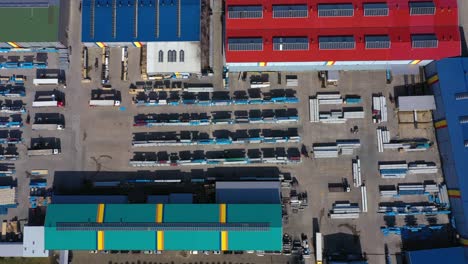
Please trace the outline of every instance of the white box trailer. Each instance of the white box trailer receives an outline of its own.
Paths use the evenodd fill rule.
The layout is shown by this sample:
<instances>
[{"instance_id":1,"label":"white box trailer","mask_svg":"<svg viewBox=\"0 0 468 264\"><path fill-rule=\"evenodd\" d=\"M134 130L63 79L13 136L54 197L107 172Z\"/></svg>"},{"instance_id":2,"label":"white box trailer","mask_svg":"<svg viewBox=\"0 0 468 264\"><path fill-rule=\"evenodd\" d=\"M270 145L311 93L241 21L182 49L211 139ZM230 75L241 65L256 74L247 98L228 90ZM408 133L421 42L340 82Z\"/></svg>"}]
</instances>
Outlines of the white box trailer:
<instances>
[{"instance_id":1,"label":"white box trailer","mask_svg":"<svg viewBox=\"0 0 468 264\"><path fill-rule=\"evenodd\" d=\"M116 100L90 100L89 103L90 106L120 106L120 101Z\"/></svg>"},{"instance_id":2,"label":"white box trailer","mask_svg":"<svg viewBox=\"0 0 468 264\"><path fill-rule=\"evenodd\" d=\"M27 156L37 156L52 155L56 155L60 154L60 153L59 149L29 149L27 154L29 155Z\"/></svg>"},{"instance_id":3,"label":"white box trailer","mask_svg":"<svg viewBox=\"0 0 468 264\"><path fill-rule=\"evenodd\" d=\"M53 100L49 101L35 101L32 103L32 107L61 107L64 105L61 102Z\"/></svg>"},{"instance_id":4,"label":"white box trailer","mask_svg":"<svg viewBox=\"0 0 468 264\"><path fill-rule=\"evenodd\" d=\"M55 78L48 78L44 79L35 79L33 80L33 84L37 86L42 85L58 85L59 83L59 79Z\"/></svg>"},{"instance_id":5,"label":"white box trailer","mask_svg":"<svg viewBox=\"0 0 468 264\"><path fill-rule=\"evenodd\" d=\"M32 130L62 130L64 129L63 125L57 124L33 124L32 126Z\"/></svg>"},{"instance_id":6,"label":"white box trailer","mask_svg":"<svg viewBox=\"0 0 468 264\"><path fill-rule=\"evenodd\" d=\"M323 260L322 249L323 251L322 244L323 240L322 235L321 233L317 232L316 235L316 254L316 264L322 264Z\"/></svg>"}]
</instances>

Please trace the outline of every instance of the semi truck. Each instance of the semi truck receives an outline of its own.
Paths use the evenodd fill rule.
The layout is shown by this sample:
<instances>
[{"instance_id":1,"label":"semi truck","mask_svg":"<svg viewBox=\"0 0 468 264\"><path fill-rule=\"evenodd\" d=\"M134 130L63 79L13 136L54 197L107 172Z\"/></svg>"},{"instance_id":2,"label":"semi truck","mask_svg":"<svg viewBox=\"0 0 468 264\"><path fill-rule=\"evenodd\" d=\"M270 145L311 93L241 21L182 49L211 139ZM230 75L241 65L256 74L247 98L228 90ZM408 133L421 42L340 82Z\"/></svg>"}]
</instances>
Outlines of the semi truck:
<instances>
[{"instance_id":1,"label":"semi truck","mask_svg":"<svg viewBox=\"0 0 468 264\"><path fill-rule=\"evenodd\" d=\"M52 95L42 96L37 97L33 102L32 107L62 107L64 106L64 102L61 101L56 99L56 97L53 93Z\"/></svg>"},{"instance_id":2,"label":"semi truck","mask_svg":"<svg viewBox=\"0 0 468 264\"><path fill-rule=\"evenodd\" d=\"M59 79L57 78L45 78L41 79L35 79L33 80L33 84L37 86L44 85L58 85L59 83Z\"/></svg>"},{"instance_id":3,"label":"semi truck","mask_svg":"<svg viewBox=\"0 0 468 264\"><path fill-rule=\"evenodd\" d=\"M27 156L39 156L52 155L56 155L60 154L60 150L58 149L48 148L50 149L29 149L27 154L29 155Z\"/></svg>"},{"instance_id":4,"label":"semi truck","mask_svg":"<svg viewBox=\"0 0 468 264\"><path fill-rule=\"evenodd\" d=\"M64 126L60 124L37 124L37 123L32 125L32 130L63 130L64 128Z\"/></svg>"},{"instance_id":5,"label":"semi truck","mask_svg":"<svg viewBox=\"0 0 468 264\"><path fill-rule=\"evenodd\" d=\"M89 105L94 107L97 106L120 106L120 101L116 100L90 100L89 103Z\"/></svg>"},{"instance_id":6,"label":"semi truck","mask_svg":"<svg viewBox=\"0 0 468 264\"><path fill-rule=\"evenodd\" d=\"M346 179L344 178L341 183L330 183L328 184L328 188L329 192L350 192L350 187Z\"/></svg>"}]
</instances>

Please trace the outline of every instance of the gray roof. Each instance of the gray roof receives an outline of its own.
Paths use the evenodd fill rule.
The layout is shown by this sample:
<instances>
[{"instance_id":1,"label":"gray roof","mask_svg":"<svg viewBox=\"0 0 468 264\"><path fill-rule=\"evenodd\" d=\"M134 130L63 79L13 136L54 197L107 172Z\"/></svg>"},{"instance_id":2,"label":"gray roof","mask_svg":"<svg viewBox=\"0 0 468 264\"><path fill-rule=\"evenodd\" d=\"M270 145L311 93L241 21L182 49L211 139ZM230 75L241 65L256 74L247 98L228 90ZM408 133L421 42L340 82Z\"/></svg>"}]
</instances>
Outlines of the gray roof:
<instances>
[{"instance_id":1,"label":"gray roof","mask_svg":"<svg viewBox=\"0 0 468 264\"><path fill-rule=\"evenodd\" d=\"M216 182L216 203L221 203L254 204L256 203L260 204L262 203L271 204L280 203L280 182L276 181L264 182Z\"/></svg>"},{"instance_id":2,"label":"gray roof","mask_svg":"<svg viewBox=\"0 0 468 264\"><path fill-rule=\"evenodd\" d=\"M23 243L19 242L11 243L7 242L4 242L0 243L0 256L5 257L22 257L23 255Z\"/></svg>"},{"instance_id":3,"label":"gray roof","mask_svg":"<svg viewBox=\"0 0 468 264\"><path fill-rule=\"evenodd\" d=\"M430 95L425 95L427 96L399 96L398 99L398 110L401 111L424 111L437 109L436 108L434 96Z\"/></svg>"},{"instance_id":4,"label":"gray roof","mask_svg":"<svg viewBox=\"0 0 468 264\"><path fill-rule=\"evenodd\" d=\"M44 226L24 226L24 233L23 250L22 255L25 257L49 257L49 251L45 249L44 234L45 236L44 230Z\"/></svg>"}]
</instances>

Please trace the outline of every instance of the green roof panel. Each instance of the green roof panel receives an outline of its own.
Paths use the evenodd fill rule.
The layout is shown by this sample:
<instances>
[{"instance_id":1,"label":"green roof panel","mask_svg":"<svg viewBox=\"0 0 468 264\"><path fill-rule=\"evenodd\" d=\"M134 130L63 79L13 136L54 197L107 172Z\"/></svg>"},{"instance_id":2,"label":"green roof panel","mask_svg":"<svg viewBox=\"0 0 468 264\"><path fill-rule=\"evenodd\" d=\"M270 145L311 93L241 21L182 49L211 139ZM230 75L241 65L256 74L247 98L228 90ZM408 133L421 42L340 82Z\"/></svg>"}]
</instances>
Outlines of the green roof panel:
<instances>
[{"instance_id":1,"label":"green roof panel","mask_svg":"<svg viewBox=\"0 0 468 264\"><path fill-rule=\"evenodd\" d=\"M227 217L227 223L269 223L269 231L228 231L228 250L281 250L282 231L281 212L281 206L277 204L228 204L226 213ZM97 246L97 230L87 231L56 231L56 222L83 223L95 223L98 212L98 204L50 204L47 211L45 229L46 249L96 250ZM164 250L221 250L221 231L199 231L195 229L190 231L164 231ZM220 219L220 204L164 204L163 215L163 223L218 223ZM104 250L156 250L157 236L155 231L124 231L106 230L104 234ZM156 204L106 204L104 211L104 223L117 222L128 223L131 230L131 223L156 223Z\"/></svg>"},{"instance_id":2,"label":"green roof panel","mask_svg":"<svg viewBox=\"0 0 468 264\"><path fill-rule=\"evenodd\" d=\"M156 204L106 204L104 211L104 222L133 222L150 223L156 221Z\"/></svg>"},{"instance_id":3,"label":"green roof panel","mask_svg":"<svg viewBox=\"0 0 468 264\"><path fill-rule=\"evenodd\" d=\"M270 223L270 231L248 231L250 232L232 231L228 232L228 250L271 250L276 251L282 249L282 243L280 238L282 237L282 217L281 205L277 204L227 204L227 222L230 223L242 222L253 223L266 222Z\"/></svg>"},{"instance_id":4,"label":"green roof panel","mask_svg":"<svg viewBox=\"0 0 468 264\"><path fill-rule=\"evenodd\" d=\"M58 41L59 21L59 6L51 6L47 7L6 7L0 8L0 23L3 27L0 27L0 41L5 42L54 42Z\"/></svg>"},{"instance_id":5,"label":"green roof panel","mask_svg":"<svg viewBox=\"0 0 468 264\"><path fill-rule=\"evenodd\" d=\"M47 211L45 225L45 247L60 250L72 249L81 250L93 250L97 248L97 234L93 231L57 231L54 225L58 222L95 222L97 215L97 204L79 204L75 205L61 204L55 204L52 206L48 206ZM62 239L66 237L66 241Z\"/></svg>"},{"instance_id":6,"label":"green roof panel","mask_svg":"<svg viewBox=\"0 0 468 264\"><path fill-rule=\"evenodd\" d=\"M109 250L156 250L156 232L140 231L104 231L104 249Z\"/></svg>"}]
</instances>

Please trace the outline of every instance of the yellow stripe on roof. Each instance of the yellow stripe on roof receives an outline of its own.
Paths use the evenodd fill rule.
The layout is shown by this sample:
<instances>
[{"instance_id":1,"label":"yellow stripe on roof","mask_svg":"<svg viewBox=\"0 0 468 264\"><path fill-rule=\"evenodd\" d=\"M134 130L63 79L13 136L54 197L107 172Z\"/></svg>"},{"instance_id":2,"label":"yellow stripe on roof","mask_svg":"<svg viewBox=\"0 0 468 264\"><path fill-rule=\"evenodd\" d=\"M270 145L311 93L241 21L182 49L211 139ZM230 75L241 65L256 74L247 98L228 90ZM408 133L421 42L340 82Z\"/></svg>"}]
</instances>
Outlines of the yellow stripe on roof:
<instances>
[{"instance_id":1,"label":"yellow stripe on roof","mask_svg":"<svg viewBox=\"0 0 468 264\"><path fill-rule=\"evenodd\" d=\"M104 216L105 204L98 204L97 221L97 223L103 223L104 220Z\"/></svg>"},{"instance_id":2,"label":"yellow stripe on roof","mask_svg":"<svg viewBox=\"0 0 468 264\"><path fill-rule=\"evenodd\" d=\"M460 241L463 246L468 246L468 239L462 238L460 238Z\"/></svg>"},{"instance_id":3,"label":"yellow stripe on roof","mask_svg":"<svg viewBox=\"0 0 468 264\"><path fill-rule=\"evenodd\" d=\"M449 189L448 191L448 195L451 196L461 196L461 194L460 190L456 189Z\"/></svg>"},{"instance_id":4,"label":"yellow stripe on roof","mask_svg":"<svg viewBox=\"0 0 468 264\"><path fill-rule=\"evenodd\" d=\"M164 250L164 232L162 231L157 231L157 250Z\"/></svg>"},{"instance_id":5,"label":"yellow stripe on roof","mask_svg":"<svg viewBox=\"0 0 468 264\"><path fill-rule=\"evenodd\" d=\"M156 222L158 223L162 223L163 221L163 211L164 205L162 204L157 204L156 217Z\"/></svg>"},{"instance_id":6,"label":"yellow stripe on roof","mask_svg":"<svg viewBox=\"0 0 468 264\"><path fill-rule=\"evenodd\" d=\"M221 231L221 250L223 251L227 251L228 249L228 232L226 231Z\"/></svg>"},{"instance_id":7,"label":"yellow stripe on roof","mask_svg":"<svg viewBox=\"0 0 468 264\"><path fill-rule=\"evenodd\" d=\"M427 80L427 83L430 85L438 81L439 79L438 80L438 75L436 75L438 74L434 75Z\"/></svg>"},{"instance_id":8,"label":"yellow stripe on roof","mask_svg":"<svg viewBox=\"0 0 468 264\"><path fill-rule=\"evenodd\" d=\"M226 223L226 204L219 204L219 222L222 223Z\"/></svg>"},{"instance_id":9,"label":"yellow stripe on roof","mask_svg":"<svg viewBox=\"0 0 468 264\"><path fill-rule=\"evenodd\" d=\"M98 235L97 233L98 239L98 250L104 250L104 231L98 231Z\"/></svg>"},{"instance_id":10,"label":"yellow stripe on roof","mask_svg":"<svg viewBox=\"0 0 468 264\"><path fill-rule=\"evenodd\" d=\"M14 42L7 42L9 45L15 48L19 48L19 45Z\"/></svg>"}]
</instances>

